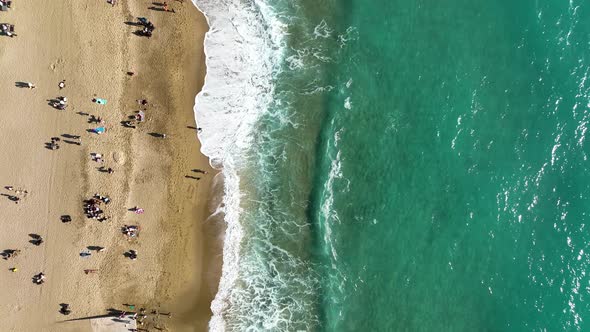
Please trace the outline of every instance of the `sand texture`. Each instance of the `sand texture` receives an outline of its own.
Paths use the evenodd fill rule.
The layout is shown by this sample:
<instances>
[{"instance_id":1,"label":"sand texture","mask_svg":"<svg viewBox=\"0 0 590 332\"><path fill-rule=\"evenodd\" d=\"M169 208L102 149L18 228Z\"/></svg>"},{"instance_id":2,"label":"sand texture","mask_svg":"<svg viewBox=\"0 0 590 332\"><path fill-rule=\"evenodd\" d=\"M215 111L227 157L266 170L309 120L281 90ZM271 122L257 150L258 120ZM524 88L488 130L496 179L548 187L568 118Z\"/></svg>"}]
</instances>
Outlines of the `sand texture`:
<instances>
[{"instance_id":1,"label":"sand texture","mask_svg":"<svg viewBox=\"0 0 590 332\"><path fill-rule=\"evenodd\" d=\"M0 22L14 23L17 37L0 36L0 191L1 250L19 249L19 255L1 261L0 331L94 331L89 317L107 315L109 309L134 311L146 307L143 329L174 331L204 331L210 316L210 302L216 292L220 255L210 247L219 240L216 231L203 235L209 213L207 204L214 173L206 157L200 154L193 112L194 97L202 86L205 74L203 40L207 28L205 19L190 2L170 2L175 13L151 9L152 1L119 1L114 7L102 0L80 1L42 1L15 0L12 11L0 12ZM109 219L103 222L86 218L82 202L96 193L110 197L111 203L100 205ZM137 17L147 17L157 27L150 39L135 35ZM146 120L133 128L126 128L120 123L145 108ZM64 112L47 104L58 96L67 96L68 106ZM102 118L106 132L98 135L87 130L101 125L88 122L92 115ZM120 230L125 225L139 225L139 237L128 239ZM91 256L84 258L79 254L90 246L106 247L102 252L91 251ZM44 272L48 278L42 286L32 283L32 276ZM59 149L51 150L45 147L52 137L60 137ZM60 303L69 303L72 313L66 316L59 313ZM41 235L45 242L35 247L29 234ZM125 257L124 253L132 249L139 253L136 261ZM36 89L17 87L17 82L34 82ZM103 154L104 163L91 161L91 153ZM92 98L105 98L106 106L93 103ZM137 205L145 212L139 215L128 210ZM72 222L60 222L61 215L71 215ZM100 166L114 169L112 174L99 171ZM66 87L60 91L57 83L65 79ZM136 102L146 98L149 104L144 107ZM191 169L202 169L208 174L196 173ZM173 315L151 314L153 310ZM84 273L91 268L97 273ZM156 137L164 132L167 138ZM131 310L125 304L134 304Z\"/></svg>"}]
</instances>

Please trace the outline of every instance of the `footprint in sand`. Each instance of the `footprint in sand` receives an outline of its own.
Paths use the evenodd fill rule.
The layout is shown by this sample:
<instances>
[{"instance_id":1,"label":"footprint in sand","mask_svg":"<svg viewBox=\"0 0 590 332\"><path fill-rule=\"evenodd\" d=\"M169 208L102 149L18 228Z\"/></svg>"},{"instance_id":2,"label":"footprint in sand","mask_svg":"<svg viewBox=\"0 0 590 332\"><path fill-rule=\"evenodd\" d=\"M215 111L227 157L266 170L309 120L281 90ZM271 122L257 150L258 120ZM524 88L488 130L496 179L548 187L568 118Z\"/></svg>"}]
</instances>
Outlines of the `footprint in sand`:
<instances>
[{"instance_id":1,"label":"footprint in sand","mask_svg":"<svg viewBox=\"0 0 590 332\"><path fill-rule=\"evenodd\" d=\"M124 153L119 151L115 152L113 152L112 156L114 161L118 164L120 165L124 165L126 161L126 158Z\"/></svg>"},{"instance_id":2,"label":"footprint in sand","mask_svg":"<svg viewBox=\"0 0 590 332\"><path fill-rule=\"evenodd\" d=\"M195 195L196 188L197 187L193 185L189 185L186 191L186 195L188 199L193 199Z\"/></svg>"},{"instance_id":3,"label":"footprint in sand","mask_svg":"<svg viewBox=\"0 0 590 332\"><path fill-rule=\"evenodd\" d=\"M53 71L55 71L58 66L64 63L64 60L62 58L58 58L57 60L50 65L50 69Z\"/></svg>"}]
</instances>

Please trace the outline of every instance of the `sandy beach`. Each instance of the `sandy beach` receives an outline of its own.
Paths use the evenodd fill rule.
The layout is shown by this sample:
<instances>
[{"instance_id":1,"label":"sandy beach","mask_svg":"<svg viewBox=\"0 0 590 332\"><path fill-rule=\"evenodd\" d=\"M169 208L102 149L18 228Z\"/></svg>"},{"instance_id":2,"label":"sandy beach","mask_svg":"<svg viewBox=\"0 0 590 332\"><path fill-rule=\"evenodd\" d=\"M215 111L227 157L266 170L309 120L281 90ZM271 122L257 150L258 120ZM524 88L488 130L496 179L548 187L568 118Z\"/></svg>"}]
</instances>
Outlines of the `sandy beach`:
<instances>
[{"instance_id":1,"label":"sandy beach","mask_svg":"<svg viewBox=\"0 0 590 332\"><path fill-rule=\"evenodd\" d=\"M42 2L15 0L10 11L0 12L0 23L14 24L17 37L0 36L0 192L0 219L4 230L0 234L0 250L21 250L18 254L1 261L0 282L3 286L0 302L0 331L98 331L88 318L123 311L137 312L144 307L147 315L141 328L174 331L205 331L210 315L210 303L216 291L221 256L217 250L218 235L207 222L208 204L215 171L210 168L208 159L200 153L193 112L194 98L202 86L205 74L203 40L207 27L205 19L190 2L170 2L168 12L160 5L147 1L121 1L113 6L104 1L72 2L61 0ZM109 203L99 205L108 219L102 222L85 217L82 203L96 194L109 197ZM134 34L141 29L136 17L145 17L156 26L151 38ZM67 96L67 109L59 110L50 105L50 99ZM138 237L126 237L121 230L126 225L139 226ZM143 109L145 121L122 125ZM41 272L47 277L42 286L32 282L32 277ZM71 315L60 314L60 303L70 304ZM51 137L59 137L59 149L50 150ZM138 252L136 261L124 256L130 249ZM33 82L35 89L18 87L18 82ZM30 242L37 234L45 241L37 246ZM107 131L99 135L88 130L104 126ZM103 163L91 160L92 153L101 154ZM71 215L71 222L61 222L62 215ZM107 100L104 106L92 101L96 98ZM130 211L134 206L143 210L141 214ZM104 251L89 250L88 247L104 247ZM93 116L104 123L89 123ZM60 90L58 83L63 80L66 86ZM148 101L146 106L136 102L143 99Z\"/></svg>"}]
</instances>

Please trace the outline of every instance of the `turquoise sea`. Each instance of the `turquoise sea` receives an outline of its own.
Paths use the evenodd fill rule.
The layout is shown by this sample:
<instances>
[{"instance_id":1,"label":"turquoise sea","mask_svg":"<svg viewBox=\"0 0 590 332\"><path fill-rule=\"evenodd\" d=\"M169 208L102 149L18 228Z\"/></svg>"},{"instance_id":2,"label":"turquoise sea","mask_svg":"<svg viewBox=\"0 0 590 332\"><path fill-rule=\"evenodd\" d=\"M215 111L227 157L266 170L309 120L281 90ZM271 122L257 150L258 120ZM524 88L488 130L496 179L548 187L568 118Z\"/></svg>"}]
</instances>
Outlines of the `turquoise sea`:
<instances>
[{"instance_id":1,"label":"turquoise sea","mask_svg":"<svg viewBox=\"0 0 590 332\"><path fill-rule=\"evenodd\" d=\"M225 243L223 275L213 309L212 331L590 331L590 276L585 272L589 261L590 177L586 136L590 115L590 5L587 1L377 0L195 0L213 27L206 40L208 73L205 88L197 98L195 110L204 151L223 172L226 194L220 210L228 225Z\"/></svg>"}]
</instances>

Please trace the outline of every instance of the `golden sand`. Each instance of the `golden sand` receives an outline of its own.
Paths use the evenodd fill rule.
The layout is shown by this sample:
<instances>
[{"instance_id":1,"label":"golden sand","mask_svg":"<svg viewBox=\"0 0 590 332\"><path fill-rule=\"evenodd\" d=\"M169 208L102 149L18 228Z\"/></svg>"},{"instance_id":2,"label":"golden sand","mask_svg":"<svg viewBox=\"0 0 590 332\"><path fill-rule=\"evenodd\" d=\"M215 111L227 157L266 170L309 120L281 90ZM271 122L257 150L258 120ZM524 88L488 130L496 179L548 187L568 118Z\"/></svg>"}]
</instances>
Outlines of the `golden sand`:
<instances>
[{"instance_id":1,"label":"golden sand","mask_svg":"<svg viewBox=\"0 0 590 332\"><path fill-rule=\"evenodd\" d=\"M0 13L0 22L15 24L17 38L0 36L0 186L14 186L12 191L0 188L2 194L19 196L18 205L5 196L0 196L0 249L20 249L19 256L1 261L0 331L93 331L89 320L69 320L107 314L107 309L128 310L124 303L146 308L148 313L144 327L176 331L204 331L210 316L209 306L217 288L220 254L209 247L217 239L217 234L202 235L209 213L207 203L214 173L206 157L200 154L193 112L194 97L202 86L205 74L203 40L207 26L204 18L190 2L170 2L175 13L151 10L152 1L119 1L114 7L103 1L40 1L14 0L12 10ZM85 218L81 202L96 193L109 196L112 203L102 206L110 220L102 222ZM134 129L122 126L121 122L141 108L137 99L147 99L146 120ZM132 34L141 27L130 24L145 16L156 25L151 39ZM98 125L87 122L90 114L105 120L106 133L98 135L86 131ZM64 112L52 108L47 101L59 96L67 96L69 106ZM140 236L129 240L120 230L125 225L140 225ZM79 254L88 246L101 246L107 249L82 259ZM48 150L44 144L57 135L61 137L59 150ZM34 285L31 277L43 271L48 279L43 285ZM58 312L60 303L69 303L73 313L65 317ZM66 143L63 134L81 136L81 145ZM31 245L29 234L39 234L46 241L39 246ZM101 153L105 160L102 164L90 160L90 153ZM131 249L138 251L138 260L127 259L123 253ZM36 89L18 88L15 82L34 82ZM61 223L60 215L72 215L72 223ZM93 104L92 98L105 98L107 105ZM134 206L144 208L142 215L127 210ZM113 174L98 171L100 166L113 168ZM172 316L149 314L153 310L165 313L172 312ZM67 86L61 91L57 83L64 79ZM166 133L166 138L154 137L149 133ZM206 170L207 174L193 173L191 169ZM94 269L96 273L85 274L84 269ZM16 189L27 190L17 194Z\"/></svg>"}]
</instances>

